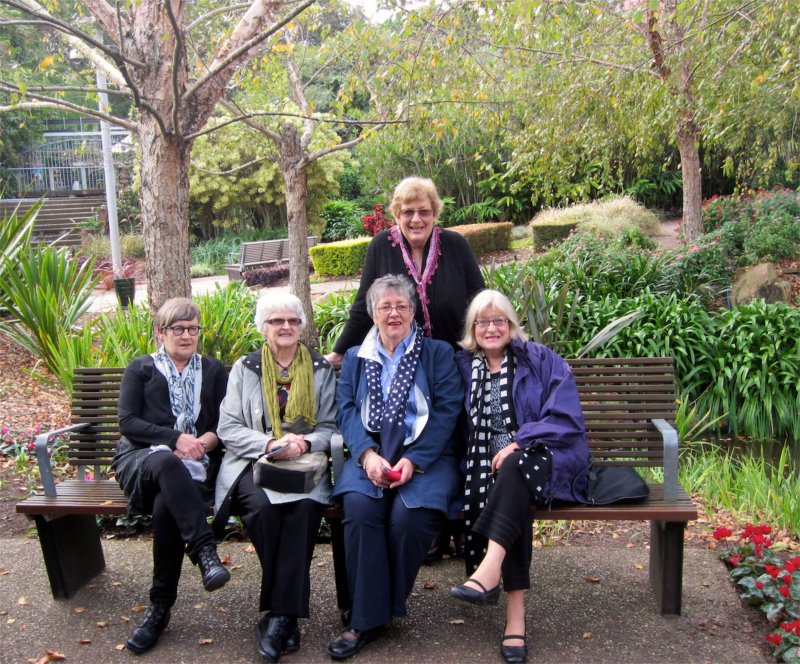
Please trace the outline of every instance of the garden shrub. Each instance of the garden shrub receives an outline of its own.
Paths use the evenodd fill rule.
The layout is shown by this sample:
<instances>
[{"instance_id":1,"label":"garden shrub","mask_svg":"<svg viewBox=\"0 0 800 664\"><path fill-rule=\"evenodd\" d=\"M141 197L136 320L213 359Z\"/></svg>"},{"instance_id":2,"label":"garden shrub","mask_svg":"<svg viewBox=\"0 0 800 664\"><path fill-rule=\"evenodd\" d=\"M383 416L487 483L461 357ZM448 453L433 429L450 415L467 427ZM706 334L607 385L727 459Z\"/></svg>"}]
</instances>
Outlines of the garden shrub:
<instances>
[{"instance_id":1,"label":"garden shrub","mask_svg":"<svg viewBox=\"0 0 800 664\"><path fill-rule=\"evenodd\" d=\"M359 273L363 266L368 246L372 238L366 237L318 245L310 248L310 254L314 269L318 276L332 276L353 275Z\"/></svg>"},{"instance_id":2,"label":"garden shrub","mask_svg":"<svg viewBox=\"0 0 800 664\"><path fill-rule=\"evenodd\" d=\"M247 270L242 273L242 279L248 287L271 287L289 276L289 263L281 263L261 268L255 268Z\"/></svg>"},{"instance_id":3,"label":"garden shrub","mask_svg":"<svg viewBox=\"0 0 800 664\"><path fill-rule=\"evenodd\" d=\"M533 236L534 249L540 250L555 242L563 240L575 229L590 231L602 237L615 237L635 227L645 235L656 235L660 229L660 224L657 216L630 197L622 196L564 208L549 208L538 213L530 223Z\"/></svg>"},{"instance_id":4,"label":"garden shrub","mask_svg":"<svg viewBox=\"0 0 800 664\"><path fill-rule=\"evenodd\" d=\"M143 235L138 233L129 233L120 236L120 249L123 256L140 259L144 259L145 256L144 241Z\"/></svg>"},{"instance_id":5,"label":"garden shrub","mask_svg":"<svg viewBox=\"0 0 800 664\"><path fill-rule=\"evenodd\" d=\"M138 233L120 234L120 250L123 257L127 257L139 259L144 259L144 240L142 235ZM88 235L83 248L84 253L95 258L107 258L111 256L110 240L108 235Z\"/></svg>"},{"instance_id":6,"label":"garden shrub","mask_svg":"<svg viewBox=\"0 0 800 664\"><path fill-rule=\"evenodd\" d=\"M365 212L356 202L349 200L333 200L326 203L321 214L325 222L325 228L321 238L322 242L330 242L354 238L365 235L365 231L362 225L362 216Z\"/></svg>"},{"instance_id":7,"label":"garden shrub","mask_svg":"<svg viewBox=\"0 0 800 664\"><path fill-rule=\"evenodd\" d=\"M508 250L510 247L513 224L509 222L498 222L496 223L488 223L453 226L449 230L457 232L465 238L473 253L477 257L496 251Z\"/></svg>"}]
</instances>

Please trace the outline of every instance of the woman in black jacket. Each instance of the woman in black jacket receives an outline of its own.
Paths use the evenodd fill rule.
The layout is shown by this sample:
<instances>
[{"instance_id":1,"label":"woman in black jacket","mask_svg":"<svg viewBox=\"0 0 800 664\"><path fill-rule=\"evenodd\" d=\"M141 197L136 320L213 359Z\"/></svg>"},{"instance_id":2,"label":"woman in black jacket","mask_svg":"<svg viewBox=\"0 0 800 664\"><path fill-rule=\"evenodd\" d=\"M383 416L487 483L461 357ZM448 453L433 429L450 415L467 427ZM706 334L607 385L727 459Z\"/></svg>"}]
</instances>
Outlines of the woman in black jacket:
<instances>
[{"instance_id":1,"label":"woman in black jacket","mask_svg":"<svg viewBox=\"0 0 800 664\"><path fill-rule=\"evenodd\" d=\"M128 498L129 512L133 514L152 514L154 567L149 606L140 625L133 632L125 645L135 653L143 653L155 645L170 619L170 610L176 599L184 552L200 567L204 589L211 591L222 587L231 576L221 563L217 554L214 535L207 521L208 508L212 501L216 475L222 454L216 431L220 404L226 393L227 375L223 365L216 360L198 355L199 309L189 298L173 298L164 303L156 315L155 326L159 344L157 352L134 359L125 370L121 383L118 414L121 437L112 465L119 483Z\"/></svg>"}]
</instances>

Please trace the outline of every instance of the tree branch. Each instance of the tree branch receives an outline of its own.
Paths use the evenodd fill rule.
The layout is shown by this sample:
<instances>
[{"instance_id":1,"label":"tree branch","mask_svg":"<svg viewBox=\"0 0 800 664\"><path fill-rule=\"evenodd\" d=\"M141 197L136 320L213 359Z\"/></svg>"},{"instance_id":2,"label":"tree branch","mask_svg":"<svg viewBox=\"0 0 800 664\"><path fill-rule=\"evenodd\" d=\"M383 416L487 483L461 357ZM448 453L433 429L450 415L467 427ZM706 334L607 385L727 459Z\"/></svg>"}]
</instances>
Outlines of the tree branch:
<instances>
[{"instance_id":1,"label":"tree branch","mask_svg":"<svg viewBox=\"0 0 800 664\"><path fill-rule=\"evenodd\" d=\"M172 73L172 80L173 96L171 113L172 117L173 129L177 134L179 131L178 116L180 100L178 76L181 63L181 54L183 51L184 45L180 27L174 14L171 1L167 0L164 4L166 8L169 20L175 36L175 47L173 52Z\"/></svg>"},{"instance_id":2,"label":"tree branch","mask_svg":"<svg viewBox=\"0 0 800 664\"><path fill-rule=\"evenodd\" d=\"M226 171L214 171L202 168L193 164L192 168L207 174L218 176L230 175L254 165L270 160L274 160L274 157L263 157L245 163Z\"/></svg>"},{"instance_id":3,"label":"tree branch","mask_svg":"<svg viewBox=\"0 0 800 664\"><path fill-rule=\"evenodd\" d=\"M197 18L186 26L186 30L187 32L192 30L201 23L219 14L236 11L249 8L251 4L250 2L246 2L222 7L211 11Z\"/></svg>"}]
</instances>

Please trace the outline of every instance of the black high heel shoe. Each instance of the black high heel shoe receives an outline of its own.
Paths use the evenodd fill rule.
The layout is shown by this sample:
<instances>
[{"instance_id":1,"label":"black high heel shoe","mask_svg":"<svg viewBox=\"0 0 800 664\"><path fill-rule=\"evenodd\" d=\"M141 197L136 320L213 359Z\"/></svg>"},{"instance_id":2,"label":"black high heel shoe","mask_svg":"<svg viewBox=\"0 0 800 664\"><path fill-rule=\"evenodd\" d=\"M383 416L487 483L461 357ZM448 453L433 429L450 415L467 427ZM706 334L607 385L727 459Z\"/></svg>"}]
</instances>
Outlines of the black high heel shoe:
<instances>
[{"instance_id":1,"label":"black high heel shoe","mask_svg":"<svg viewBox=\"0 0 800 664\"><path fill-rule=\"evenodd\" d=\"M479 605L497 605L500 593L500 586L499 584L493 588L487 590L485 586L475 578L468 579L482 589L480 591L463 584L453 587L450 592L451 596L460 600Z\"/></svg>"},{"instance_id":2,"label":"black high heel shoe","mask_svg":"<svg viewBox=\"0 0 800 664\"><path fill-rule=\"evenodd\" d=\"M528 636L526 635L504 635L501 641L500 651L504 661L508 664L524 664L527 662L528 652L527 645L517 646L508 646L504 645L505 640L520 639L526 642Z\"/></svg>"}]
</instances>

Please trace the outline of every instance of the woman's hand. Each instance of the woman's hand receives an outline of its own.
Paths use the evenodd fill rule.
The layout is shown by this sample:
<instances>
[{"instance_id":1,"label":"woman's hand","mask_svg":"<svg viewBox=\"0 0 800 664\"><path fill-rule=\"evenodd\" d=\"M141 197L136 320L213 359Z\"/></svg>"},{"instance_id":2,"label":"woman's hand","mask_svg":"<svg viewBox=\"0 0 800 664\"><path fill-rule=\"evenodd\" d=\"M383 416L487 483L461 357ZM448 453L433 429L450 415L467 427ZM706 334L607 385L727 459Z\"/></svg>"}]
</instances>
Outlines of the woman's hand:
<instances>
[{"instance_id":1,"label":"woman's hand","mask_svg":"<svg viewBox=\"0 0 800 664\"><path fill-rule=\"evenodd\" d=\"M414 468L414 464L409 460L404 458L400 459L394 467L390 465L388 461L372 450L368 450L365 454L362 464L369 480L376 486L382 489L391 488L396 488L408 482L412 479ZM399 480L391 480L384 471L384 468L400 472L401 476Z\"/></svg>"},{"instance_id":2,"label":"woman's hand","mask_svg":"<svg viewBox=\"0 0 800 664\"><path fill-rule=\"evenodd\" d=\"M339 367L342 363L343 359L343 355L335 352L331 352L323 357L334 367Z\"/></svg>"},{"instance_id":3,"label":"woman's hand","mask_svg":"<svg viewBox=\"0 0 800 664\"><path fill-rule=\"evenodd\" d=\"M216 448L219 443L219 438L215 433L211 432L207 432L198 437L203 443L206 454Z\"/></svg>"},{"instance_id":4,"label":"woman's hand","mask_svg":"<svg viewBox=\"0 0 800 664\"><path fill-rule=\"evenodd\" d=\"M188 433L181 433L177 439L174 452L179 458L183 459L187 458L190 459L199 460L205 455L206 451L203 440Z\"/></svg>"},{"instance_id":5,"label":"woman's hand","mask_svg":"<svg viewBox=\"0 0 800 664\"><path fill-rule=\"evenodd\" d=\"M491 470L493 474L499 470L502 464L507 457L514 452L520 449L519 445L514 441L507 446L499 451L492 460Z\"/></svg>"},{"instance_id":6,"label":"woman's hand","mask_svg":"<svg viewBox=\"0 0 800 664\"><path fill-rule=\"evenodd\" d=\"M276 460L291 460L296 459L310 450L310 445L304 440L304 436L290 433L287 433L279 439L273 440L267 445L267 452L271 452L276 449L281 448L272 458Z\"/></svg>"},{"instance_id":7,"label":"woman's hand","mask_svg":"<svg viewBox=\"0 0 800 664\"><path fill-rule=\"evenodd\" d=\"M409 482L413 477L415 465L409 459L405 458L401 458L394 467L393 470L401 472L401 478L398 480L391 483L389 488L395 488L403 485Z\"/></svg>"}]
</instances>

